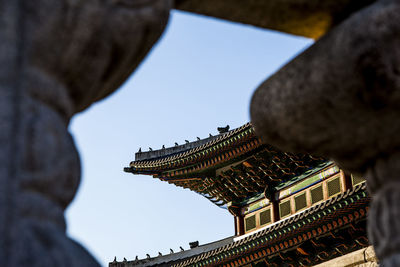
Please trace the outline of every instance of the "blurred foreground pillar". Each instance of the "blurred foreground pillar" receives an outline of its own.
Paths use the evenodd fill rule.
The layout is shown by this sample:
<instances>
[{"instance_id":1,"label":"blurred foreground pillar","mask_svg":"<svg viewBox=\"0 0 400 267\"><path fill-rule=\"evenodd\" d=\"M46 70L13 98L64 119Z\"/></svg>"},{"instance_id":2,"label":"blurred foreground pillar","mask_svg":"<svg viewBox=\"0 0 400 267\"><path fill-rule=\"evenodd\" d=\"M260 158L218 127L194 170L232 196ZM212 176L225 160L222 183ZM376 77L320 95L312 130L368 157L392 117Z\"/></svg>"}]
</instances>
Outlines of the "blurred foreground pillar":
<instances>
[{"instance_id":1,"label":"blurred foreground pillar","mask_svg":"<svg viewBox=\"0 0 400 267\"><path fill-rule=\"evenodd\" d=\"M0 5L0 146L0 266L99 266L86 250L65 235L64 211L75 195L80 179L80 164L73 140L68 132L68 122L73 115L114 91L134 70L161 34L168 19L171 1L163 0L132 1L128 0L69 0L55 1L1 0Z\"/></svg>"}]
</instances>

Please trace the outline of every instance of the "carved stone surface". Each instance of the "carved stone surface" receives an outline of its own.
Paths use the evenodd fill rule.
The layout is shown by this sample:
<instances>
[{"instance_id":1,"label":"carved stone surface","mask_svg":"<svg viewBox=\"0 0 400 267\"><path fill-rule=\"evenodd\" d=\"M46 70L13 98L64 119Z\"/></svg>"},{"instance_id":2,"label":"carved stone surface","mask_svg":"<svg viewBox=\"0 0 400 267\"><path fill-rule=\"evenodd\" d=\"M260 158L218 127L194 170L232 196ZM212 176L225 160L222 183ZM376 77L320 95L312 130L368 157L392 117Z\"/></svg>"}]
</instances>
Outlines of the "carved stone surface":
<instances>
[{"instance_id":1,"label":"carved stone surface","mask_svg":"<svg viewBox=\"0 0 400 267\"><path fill-rule=\"evenodd\" d=\"M360 249L356 251L347 254L322 263L317 265L312 266L314 267L325 267L329 266L352 267L374 267L378 266L377 259L374 251L372 246L368 246L367 248Z\"/></svg>"},{"instance_id":2,"label":"carved stone surface","mask_svg":"<svg viewBox=\"0 0 400 267\"><path fill-rule=\"evenodd\" d=\"M398 120L400 114L400 0L380 0L352 15L320 39L315 44L284 67L261 85L254 94L251 105L251 117L256 130L263 140L285 150L295 152L306 152L333 158L340 166L349 171L365 175L373 196L373 201L369 218L369 236L373 243L377 255L383 266L396 266L400 264L400 184L399 175L400 158L398 151L400 144L400 124Z\"/></svg>"},{"instance_id":3,"label":"carved stone surface","mask_svg":"<svg viewBox=\"0 0 400 267\"><path fill-rule=\"evenodd\" d=\"M287 0L220 0L176 0L176 8L183 10L220 18L232 21L250 24L256 26L285 32L314 38L318 38L351 14L355 11L373 2L374 0Z\"/></svg>"},{"instance_id":4,"label":"carved stone surface","mask_svg":"<svg viewBox=\"0 0 400 267\"><path fill-rule=\"evenodd\" d=\"M290 151L299 151L332 157L347 170L358 172L365 172L372 162L382 154L390 154L400 146L400 124L395 123L399 115L400 91L400 49L400 22L398 18L400 7L399 1L388 1L382 0L358 12L321 38L312 46L272 76L259 87L253 96L251 107L251 117L257 131L265 141Z\"/></svg>"},{"instance_id":5,"label":"carved stone surface","mask_svg":"<svg viewBox=\"0 0 400 267\"><path fill-rule=\"evenodd\" d=\"M80 179L80 162L72 139L67 129L71 116L112 92L125 80L140 62L163 31L169 15L171 0L145 0L141 1L119 0L96 1L92 0L37 1L1 0L0 5L0 48L0 148L0 266L98 266L97 262L78 244L66 237L65 230L64 211L75 195Z\"/></svg>"},{"instance_id":6,"label":"carved stone surface","mask_svg":"<svg viewBox=\"0 0 400 267\"><path fill-rule=\"evenodd\" d=\"M366 175L370 191L375 195L372 203L368 220L369 238L372 243L379 258L383 259L382 266L400 266L400 225L399 221L400 215L400 181L397 177L400 172L400 153L398 152L391 155L378 158L373 166L368 170Z\"/></svg>"}]
</instances>

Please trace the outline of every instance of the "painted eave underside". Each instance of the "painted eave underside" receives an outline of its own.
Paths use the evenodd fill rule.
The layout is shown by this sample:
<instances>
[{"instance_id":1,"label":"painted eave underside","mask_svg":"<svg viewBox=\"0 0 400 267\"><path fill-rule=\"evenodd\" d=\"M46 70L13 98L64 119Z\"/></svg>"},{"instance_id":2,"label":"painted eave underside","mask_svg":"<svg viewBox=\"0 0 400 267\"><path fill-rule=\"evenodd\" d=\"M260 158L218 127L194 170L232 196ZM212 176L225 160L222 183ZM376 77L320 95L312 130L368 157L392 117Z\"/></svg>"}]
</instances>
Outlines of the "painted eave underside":
<instances>
[{"instance_id":1,"label":"painted eave underside","mask_svg":"<svg viewBox=\"0 0 400 267\"><path fill-rule=\"evenodd\" d=\"M303 261L307 263L312 257L313 265L369 245L366 236L365 223L370 198L367 193L365 182L330 199L268 226L251 233L237 237L232 237L193 249L169 255L140 260L110 263L110 267L149 266L174 266L178 267L189 266L242 266L262 259L267 257L272 262L275 258L290 261L284 258L287 253L295 254L297 263ZM303 250L301 246L310 241L317 246L320 255L312 255ZM333 245L324 244L324 239L331 240L338 239L337 247L331 247L329 256L327 247ZM351 238L339 237L340 231L350 232ZM358 229L360 221L364 228Z\"/></svg>"},{"instance_id":2,"label":"painted eave underside","mask_svg":"<svg viewBox=\"0 0 400 267\"><path fill-rule=\"evenodd\" d=\"M225 133L177 147L169 148L153 151L136 153L137 160L131 162L129 167L125 168L126 172L149 175L180 187L187 188L204 196L220 206L224 205L230 202L237 203L261 193L265 190L267 186L271 189L292 180L317 167L327 163L325 159L305 154L296 154L283 152L267 144L263 144L256 134L250 122L240 127Z\"/></svg>"}]
</instances>

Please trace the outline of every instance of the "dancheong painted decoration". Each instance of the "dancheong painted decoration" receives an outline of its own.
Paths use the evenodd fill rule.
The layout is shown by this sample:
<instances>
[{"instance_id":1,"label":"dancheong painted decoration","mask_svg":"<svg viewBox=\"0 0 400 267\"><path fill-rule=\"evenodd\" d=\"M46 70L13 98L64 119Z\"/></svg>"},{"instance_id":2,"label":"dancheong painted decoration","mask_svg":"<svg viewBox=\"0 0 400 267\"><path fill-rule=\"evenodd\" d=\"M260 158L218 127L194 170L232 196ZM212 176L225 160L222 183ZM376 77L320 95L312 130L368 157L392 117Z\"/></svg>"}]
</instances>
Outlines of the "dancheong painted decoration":
<instances>
[{"instance_id":1,"label":"dancheong painted decoration","mask_svg":"<svg viewBox=\"0 0 400 267\"><path fill-rule=\"evenodd\" d=\"M149 175L179 187L187 188L205 197L220 207L227 208L234 218L235 226L235 236L208 244L191 243L191 249L162 256L111 262L109 267L146 266L311 266L315 265L356 266L366 263L377 265L377 260L372 251L367 258L364 253L371 250L366 234L366 216L370 199L366 190L365 180L361 177L344 173L334 162L320 157L304 154L294 154L281 151L267 144L263 144L257 136L251 124L247 123L241 127L207 138L168 148L136 153L135 158L124 170L131 173ZM362 259L358 263L355 259Z\"/></svg>"}]
</instances>

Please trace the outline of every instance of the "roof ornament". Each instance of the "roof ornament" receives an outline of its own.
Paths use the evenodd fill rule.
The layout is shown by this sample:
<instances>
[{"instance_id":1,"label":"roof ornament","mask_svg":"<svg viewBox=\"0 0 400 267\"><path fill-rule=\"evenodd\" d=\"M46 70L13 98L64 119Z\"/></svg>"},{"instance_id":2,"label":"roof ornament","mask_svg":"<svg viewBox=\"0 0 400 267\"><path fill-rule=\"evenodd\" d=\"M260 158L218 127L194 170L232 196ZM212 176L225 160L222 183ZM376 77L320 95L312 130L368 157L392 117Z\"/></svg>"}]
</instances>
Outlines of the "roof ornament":
<instances>
[{"instance_id":1,"label":"roof ornament","mask_svg":"<svg viewBox=\"0 0 400 267\"><path fill-rule=\"evenodd\" d=\"M146 254L147 259L150 259L150 255L148 254Z\"/></svg>"},{"instance_id":2,"label":"roof ornament","mask_svg":"<svg viewBox=\"0 0 400 267\"><path fill-rule=\"evenodd\" d=\"M179 146L180 145L176 142L175 141L175 146Z\"/></svg>"},{"instance_id":3,"label":"roof ornament","mask_svg":"<svg viewBox=\"0 0 400 267\"><path fill-rule=\"evenodd\" d=\"M189 141L187 140L184 141L187 143L189 143Z\"/></svg>"},{"instance_id":4,"label":"roof ornament","mask_svg":"<svg viewBox=\"0 0 400 267\"><path fill-rule=\"evenodd\" d=\"M230 127L228 124L226 127L218 127L217 129L220 134L228 132Z\"/></svg>"},{"instance_id":5,"label":"roof ornament","mask_svg":"<svg viewBox=\"0 0 400 267\"><path fill-rule=\"evenodd\" d=\"M199 246L199 241L193 241L195 242L190 242L189 245L191 249L195 248Z\"/></svg>"},{"instance_id":6,"label":"roof ornament","mask_svg":"<svg viewBox=\"0 0 400 267\"><path fill-rule=\"evenodd\" d=\"M212 137L213 136L210 132L209 135L209 137Z\"/></svg>"},{"instance_id":7,"label":"roof ornament","mask_svg":"<svg viewBox=\"0 0 400 267\"><path fill-rule=\"evenodd\" d=\"M149 151L153 151L154 150L150 147L149 146Z\"/></svg>"},{"instance_id":8,"label":"roof ornament","mask_svg":"<svg viewBox=\"0 0 400 267\"><path fill-rule=\"evenodd\" d=\"M162 145L162 149L165 149L165 145Z\"/></svg>"},{"instance_id":9,"label":"roof ornament","mask_svg":"<svg viewBox=\"0 0 400 267\"><path fill-rule=\"evenodd\" d=\"M124 256L123 261L123 262L127 262L127 260Z\"/></svg>"},{"instance_id":10,"label":"roof ornament","mask_svg":"<svg viewBox=\"0 0 400 267\"><path fill-rule=\"evenodd\" d=\"M198 136L197 139L199 142L201 140Z\"/></svg>"},{"instance_id":11,"label":"roof ornament","mask_svg":"<svg viewBox=\"0 0 400 267\"><path fill-rule=\"evenodd\" d=\"M140 147L138 151L138 153L141 153L142 152L141 147Z\"/></svg>"},{"instance_id":12,"label":"roof ornament","mask_svg":"<svg viewBox=\"0 0 400 267\"><path fill-rule=\"evenodd\" d=\"M170 249L170 254L173 254L174 252L171 247Z\"/></svg>"},{"instance_id":13,"label":"roof ornament","mask_svg":"<svg viewBox=\"0 0 400 267\"><path fill-rule=\"evenodd\" d=\"M158 252L158 256L162 256L162 253L160 252Z\"/></svg>"},{"instance_id":14,"label":"roof ornament","mask_svg":"<svg viewBox=\"0 0 400 267\"><path fill-rule=\"evenodd\" d=\"M183 246L180 246L180 250L183 251L185 250L181 247Z\"/></svg>"},{"instance_id":15,"label":"roof ornament","mask_svg":"<svg viewBox=\"0 0 400 267\"><path fill-rule=\"evenodd\" d=\"M139 261L139 259L138 255L136 255L135 260L135 261Z\"/></svg>"},{"instance_id":16,"label":"roof ornament","mask_svg":"<svg viewBox=\"0 0 400 267\"><path fill-rule=\"evenodd\" d=\"M113 262L117 262L117 259L115 255Z\"/></svg>"}]
</instances>

